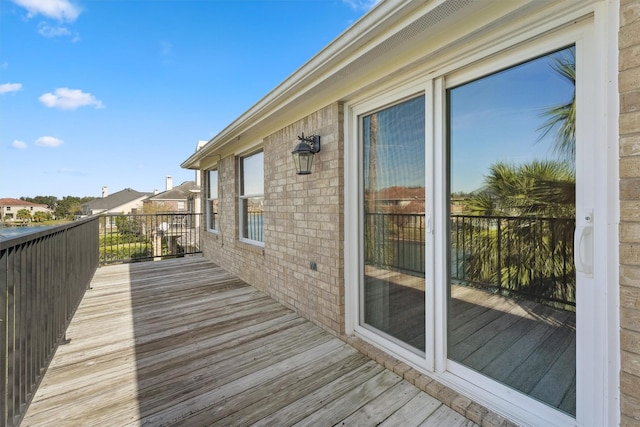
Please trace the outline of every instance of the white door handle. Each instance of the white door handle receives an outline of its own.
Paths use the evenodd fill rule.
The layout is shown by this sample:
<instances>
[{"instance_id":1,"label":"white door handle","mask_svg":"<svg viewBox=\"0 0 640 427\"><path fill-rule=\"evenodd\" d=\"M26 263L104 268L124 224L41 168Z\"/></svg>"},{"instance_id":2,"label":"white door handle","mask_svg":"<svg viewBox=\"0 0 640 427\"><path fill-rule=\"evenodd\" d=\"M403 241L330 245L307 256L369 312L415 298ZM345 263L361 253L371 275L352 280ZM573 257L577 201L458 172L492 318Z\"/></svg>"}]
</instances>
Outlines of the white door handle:
<instances>
[{"instance_id":1,"label":"white door handle","mask_svg":"<svg viewBox=\"0 0 640 427\"><path fill-rule=\"evenodd\" d=\"M575 231L574 240L574 258L576 270L590 276L593 272L593 225L584 225L582 226L577 226Z\"/></svg>"}]
</instances>

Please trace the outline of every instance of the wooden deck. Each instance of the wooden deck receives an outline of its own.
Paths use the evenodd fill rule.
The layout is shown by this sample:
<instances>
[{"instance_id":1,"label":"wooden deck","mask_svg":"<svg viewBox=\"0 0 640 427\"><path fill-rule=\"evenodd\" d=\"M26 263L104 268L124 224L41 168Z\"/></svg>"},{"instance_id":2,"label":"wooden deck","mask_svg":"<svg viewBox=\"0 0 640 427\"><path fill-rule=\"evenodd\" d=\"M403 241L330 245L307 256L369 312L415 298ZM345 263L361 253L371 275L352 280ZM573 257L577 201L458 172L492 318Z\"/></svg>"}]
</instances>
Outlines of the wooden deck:
<instances>
[{"instance_id":1,"label":"wooden deck","mask_svg":"<svg viewBox=\"0 0 640 427\"><path fill-rule=\"evenodd\" d=\"M448 322L448 358L462 364L495 380L570 414L575 416L576 404L576 332L575 313L550 307L535 302L504 297L466 286L452 285ZM424 286L424 279L400 273L368 267L366 271L367 286L385 289L368 294L367 303L376 308L378 316L384 318L387 333L419 349L424 349ZM383 295L386 302L375 301Z\"/></svg>"},{"instance_id":2,"label":"wooden deck","mask_svg":"<svg viewBox=\"0 0 640 427\"><path fill-rule=\"evenodd\" d=\"M347 345L200 256L181 259L112 266L99 269L67 332L70 343L59 348L21 425L26 426L195 426L288 425L329 426L333 425L436 426L469 426L473 423Z\"/></svg>"}]
</instances>

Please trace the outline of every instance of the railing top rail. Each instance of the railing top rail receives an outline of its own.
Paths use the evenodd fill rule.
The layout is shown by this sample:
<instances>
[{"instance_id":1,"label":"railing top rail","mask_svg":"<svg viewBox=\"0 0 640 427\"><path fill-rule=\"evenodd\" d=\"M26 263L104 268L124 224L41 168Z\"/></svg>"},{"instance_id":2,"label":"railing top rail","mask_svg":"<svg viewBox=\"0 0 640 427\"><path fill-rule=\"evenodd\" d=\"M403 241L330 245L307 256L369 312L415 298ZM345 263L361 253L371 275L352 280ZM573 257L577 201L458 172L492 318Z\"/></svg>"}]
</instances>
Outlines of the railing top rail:
<instances>
[{"instance_id":1,"label":"railing top rail","mask_svg":"<svg viewBox=\"0 0 640 427\"><path fill-rule=\"evenodd\" d=\"M160 212L156 213L144 213L134 214L112 213L101 213L96 216L103 217L107 216L112 217L118 217L120 216L129 217L133 216L138 217L146 217L144 216L152 217L168 215L176 216L177 215L182 215L186 216L195 214L191 212Z\"/></svg>"},{"instance_id":2,"label":"railing top rail","mask_svg":"<svg viewBox=\"0 0 640 427\"><path fill-rule=\"evenodd\" d=\"M455 218L493 219L515 220L526 221L575 221L575 217L558 217L536 216L518 216L496 215L481 215L459 214L451 214L450 217ZM408 217L425 216L425 212L405 213L383 212L365 212L365 215L394 216L404 216Z\"/></svg>"},{"instance_id":3,"label":"railing top rail","mask_svg":"<svg viewBox=\"0 0 640 427\"><path fill-rule=\"evenodd\" d=\"M88 222L97 221L98 217L90 217L67 223L59 224L43 230L9 238L5 240L0 240L0 250L5 250L12 247L26 243L30 241L39 239L48 235L55 234L68 229L78 227Z\"/></svg>"},{"instance_id":4,"label":"railing top rail","mask_svg":"<svg viewBox=\"0 0 640 427\"><path fill-rule=\"evenodd\" d=\"M468 218L491 219L520 220L523 221L575 221L575 217L553 217L531 216L516 216L494 215L479 215L457 214L451 214L450 216L454 218Z\"/></svg>"}]
</instances>

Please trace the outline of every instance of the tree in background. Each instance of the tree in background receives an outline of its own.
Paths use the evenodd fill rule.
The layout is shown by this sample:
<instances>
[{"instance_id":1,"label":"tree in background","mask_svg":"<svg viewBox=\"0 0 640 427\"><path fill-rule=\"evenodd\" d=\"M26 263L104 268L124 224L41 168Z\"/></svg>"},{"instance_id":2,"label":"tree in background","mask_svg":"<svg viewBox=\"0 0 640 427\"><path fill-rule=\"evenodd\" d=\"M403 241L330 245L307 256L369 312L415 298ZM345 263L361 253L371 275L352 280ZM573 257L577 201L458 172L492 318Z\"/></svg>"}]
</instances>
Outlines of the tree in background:
<instances>
[{"instance_id":1,"label":"tree in background","mask_svg":"<svg viewBox=\"0 0 640 427\"><path fill-rule=\"evenodd\" d=\"M82 205L95 199L95 197L85 197L65 196L61 201L54 196L38 196L34 197L22 197L19 199L28 202L47 205L54 213L57 220L73 220L75 215L82 213Z\"/></svg>"},{"instance_id":2,"label":"tree in background","mask_svg":"<svg viewBox=\"0 0 640 427\"><path fill-rule=\"evenodd\" d=\"M172 209L163 202L159 202L153 203L145 202L143 206L143 214L147 214L168 213L173 212Z\"/></svg>"},{"instance_id":3,"label":"tree in background","mask_svg":"<svg viewBox=\"0 0 640 427\"><path fill-rule=\"evenodd\" d=\"M21 197L20 200L21 200L33 203L47 205L47 207L53 211L55 211L58 203L58 199L54 196L37 196L33 198L27 197Z\"/></svg>"},{"instance_id":4,"label":"tree in background","mask_svg":"<svg viewBox=\"0 0 640 427\"><path fill-rule=\"evenodd\" d=\"M16 215L16 219L21 220L19 221L27 222L31 220L31 214L29 210L27 209L19 209Z\"/></svg>"},{"instance_id":5,"label":"tree in background","mask_svg":"<svg viewBox=\"0 0 640 427\"><path fill-rule=\"evenodd\" d=\"M52 215L48 212L38 211L39 212L35 212L33 216L33 220L36 222L41 222L48 221L52 219Z\"/></svg>"}]
</instances>

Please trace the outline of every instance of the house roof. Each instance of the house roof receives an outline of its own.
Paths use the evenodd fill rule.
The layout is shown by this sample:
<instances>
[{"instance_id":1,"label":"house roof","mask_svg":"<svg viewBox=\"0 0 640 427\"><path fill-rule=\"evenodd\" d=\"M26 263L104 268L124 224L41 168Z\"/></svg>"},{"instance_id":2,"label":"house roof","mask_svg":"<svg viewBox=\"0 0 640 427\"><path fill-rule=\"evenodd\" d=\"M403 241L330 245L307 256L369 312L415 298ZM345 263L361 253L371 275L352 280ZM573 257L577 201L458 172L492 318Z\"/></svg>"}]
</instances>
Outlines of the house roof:
<instances>
[{"instance_id":1,"label":"house roof","mask_svg":"<svg viewBox=\"0 0 640 427\"><path fill-rule=\"evenodd\" d=\"M153 201L176 200L186 200L190 192L197 189L195 181L187 181L169 190L150 197L146 200Z\"/></svg>"},{"instance_id":2,"label":"house roof","mask_svg":"<svg viewBox=\"0 0 640 427\"><path fill-rule=\"evenodd\" d=\"M49 207L45 204L41 204L33 203L17 199L11 198L0 198L0 206L30 206L35 207L47 208Z\"/></svg>"},{"instance_id":3,"label":"house roof","mask_svg":"<svg viewBox=\"0 0 640 427\"><path fill-rule=\"evenodd\" d=\"M411 187L391 186L376 192L376 198L386 200L411 200L418 199L425 200L425 187Z\"/></svg>"},{"instance_id":4,"label":"house roof","mask_svg":"<svg viewBox=\"0 0 640 427\"><path fill-rule=\"evenodd\" d=\"M92 210L110 210L145 197L152 195L152 193L139 192L130 188L125 189L112 194L104 198L95 199L82 206Z\"/></svg>"}]
</instances>

